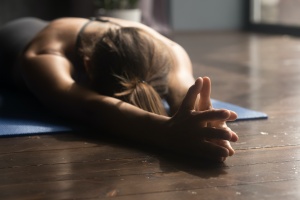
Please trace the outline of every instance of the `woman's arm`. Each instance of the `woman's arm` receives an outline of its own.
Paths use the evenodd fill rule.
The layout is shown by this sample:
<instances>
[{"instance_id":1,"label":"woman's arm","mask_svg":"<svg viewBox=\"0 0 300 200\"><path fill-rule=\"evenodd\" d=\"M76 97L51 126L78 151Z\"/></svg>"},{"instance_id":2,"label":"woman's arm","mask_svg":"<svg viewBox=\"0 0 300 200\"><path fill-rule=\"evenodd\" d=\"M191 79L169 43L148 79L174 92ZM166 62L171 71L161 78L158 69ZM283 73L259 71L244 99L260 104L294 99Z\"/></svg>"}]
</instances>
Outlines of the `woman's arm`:
<instances>
[{"instance_id":1,"label":"woman's arm","mask_svg":"<svg viewBox=\"0 0 300 200\"><path fill-rule=\"evenodd\" d=\"M151 130L154 132L159 132L160 128L160 124L165 122L168 118L161 116L155 115L144 111L136 107L117 99L101 95L79 85L72 79L71 75L72 65L67 59L61 56L46 54L27 56L24 62L23 74L28 87L39 99L42 103L59 114L92 126L99 130L108 130L114 133L122 134L126 134L130 137L142 139L143 138L147 139L145 134L143 137L139 138L145 130Z\"/></svg>"},{"instance_id":2,"label":"woman's arm","mask_svg":"<svg viewBox=\"0 0 300 200\"><path fill-rule=\"evenodd\" d=\"M174 117L171 118L150 113L124 102L114 98L100 95L75 83L70 74L72 67L70 62L65 58L61 56L48 54L32 55L28 54L24 61L23 72L26 83L30 89L40 100L44 104L49 108L60 114L94 128L100 132L107 132L141 142L158 146L179 153L199 158L205 157L214 160L221 160L229 155L228 150L224 147L207 142L205 138L229 140L235 141L234 136L231 131L220 129L199 126L200 123L222 120L226 120L229 116L228 110L215 110L200 112L195 112L191 106L191 102L195 102L196 98L200 91L202 86L202 79L197 79L196 83L190 88L181 107Z\"/></svg>"},{"instance_id":3,"label":"woman's arm","mask_svg":"<svg viewBox=\"0 0 300 200\"><path fill-rule=\"evenodd\" d=\"M168 81L169 79L169 93L167 99L167 100L170 105L171 113L174 114L178 109L185 95L189 88L195 81L193 74L192 65L190 60L189 57L186 52L180 45L173 43L174 44L169 44L169 48L170 48L174 58L174 65L169 74Z\"/></svg>"}]
</instances>

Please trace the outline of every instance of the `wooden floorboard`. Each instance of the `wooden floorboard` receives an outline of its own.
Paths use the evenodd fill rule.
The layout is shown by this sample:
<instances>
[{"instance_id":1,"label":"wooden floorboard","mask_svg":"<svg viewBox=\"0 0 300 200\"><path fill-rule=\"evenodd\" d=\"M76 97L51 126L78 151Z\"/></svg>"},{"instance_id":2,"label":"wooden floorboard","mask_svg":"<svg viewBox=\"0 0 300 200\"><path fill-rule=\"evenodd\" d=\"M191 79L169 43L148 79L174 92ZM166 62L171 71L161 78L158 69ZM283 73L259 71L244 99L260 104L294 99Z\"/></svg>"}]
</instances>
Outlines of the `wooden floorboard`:
<instances>
[{"instance_id":1,"label":"wooden floorboard","mask_svg":"<svg viewBox=\"0 0 300 200\"><path fill-rule=\"evenodd\" d=\"M210 33L179 33L174 35L174 39L184 47L190 55L193 63L195 76L210 76L212 80L212 98L268 113L269 119L232 122L228 125L239 134L239 142L232 144L236 150L236 154L220 164L211 163L203 160L190 160L153 148L145 147L110 138L100 137L92 137L93 133L88 132L76 133L59 133L51 135L41 135L0 138L0 199L99 199L112 198L124 200L183 199L270 199L274 200L281 199L289 200L300 199L300 55L300 38L236 32L214 32Z\"/></svg>"}]
</instances>

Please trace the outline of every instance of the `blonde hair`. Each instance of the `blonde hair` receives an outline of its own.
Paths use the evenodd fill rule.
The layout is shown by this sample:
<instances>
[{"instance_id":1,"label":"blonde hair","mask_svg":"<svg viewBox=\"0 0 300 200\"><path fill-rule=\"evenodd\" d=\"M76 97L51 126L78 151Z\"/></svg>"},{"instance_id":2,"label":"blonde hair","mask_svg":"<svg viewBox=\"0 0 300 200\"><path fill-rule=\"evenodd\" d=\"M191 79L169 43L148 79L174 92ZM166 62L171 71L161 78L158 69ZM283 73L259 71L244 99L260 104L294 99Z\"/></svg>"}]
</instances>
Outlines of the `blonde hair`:
<instances>
[{"instance_id":1,"label":"blonde hair","mask_svg":"<svg viewBox=\"0 0 300 200\"><path fill-rule=\"evenodd\" d=\"M146 32L140 29L131 27L122 27L108 30L96 44L91 57L91 79L93 88L100 93L106 95L115 97L132 104L147 111L162 115L166 115L166 111L162 103L162 98L164 98L168 92L168 76L172 63L171 55L166 45Z\"/></svg>"}]
</instances>

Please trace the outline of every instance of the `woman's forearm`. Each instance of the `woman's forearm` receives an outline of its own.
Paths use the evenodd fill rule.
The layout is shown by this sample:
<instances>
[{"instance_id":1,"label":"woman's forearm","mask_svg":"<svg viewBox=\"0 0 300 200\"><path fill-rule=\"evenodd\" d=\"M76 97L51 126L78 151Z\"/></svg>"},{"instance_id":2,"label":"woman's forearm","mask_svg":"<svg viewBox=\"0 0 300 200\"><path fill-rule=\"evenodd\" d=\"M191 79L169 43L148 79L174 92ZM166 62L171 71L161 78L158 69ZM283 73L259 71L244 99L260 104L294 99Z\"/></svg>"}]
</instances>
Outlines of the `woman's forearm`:
<instances>
[{"instance_id":1,"label":"woman's forearm","mask_svg":"<svg viewBox=\"0 0 300 200\"><path fill-rule=\"evenodd\" d=\"M96 130L100 132L108 131L112 133L128 137L148 140L153 135L161 133L163 131L162 124L169 118L162 116L156 115L145 111L115 98L101 95L85 87L78 85L70 76L71 63L65 58L60 56L44 54L40 55L31 55L29 51L26 62L23 66L23 74L28 86L30 89L44 105L59 114L69 118L93 127Z\"/></svg>"},{"instance_id":2,"label":"woman's forearm","mask_svg":"<svg viewBox=\"0 0 300 200\"><path fill-rule=\"evenodd\" d=\"M219 121L228 119L230 115L228 111L222 110L212 110L200 112L192 111L194 106L195 99L199 90L201 80L188 91L187 95L183 101L183 104L176 114L171 118L150 113L117 99L101 95L75 84L69 91L60 93L54 95L56 100L50 101L50 106L55 108L58 113L65 114L70 118L74 118L87 126L92 126L95 131L99 131L100 134L112 134L121 137L139 142L156 146L167 149L174 152L186 155L198 157L204 157L216 160L222 160L229 155L227 148L209 142L204 138L213 139L218 139L234 141L234 134L230 130L205 127L200 126L204 122Z\"/></svg>"},{"instance_id":3,"label":"woman's forearm","mask_svg":"<svg viewBox=\"0 0 300 200\"><path fill-rule=\"evenodd\" d=\"M87 111L87 120L93 125L95 129L102 130L106 130L115 135L132 139L140 141L145 141L153 143L156 143L157 139L162 136L164 132L166 123L169 118L164 116L151 113L143 110L132 105L117 99L110 97L102 96L98 95L87 101L88 106Z\"/></svg>"}]
</instances>

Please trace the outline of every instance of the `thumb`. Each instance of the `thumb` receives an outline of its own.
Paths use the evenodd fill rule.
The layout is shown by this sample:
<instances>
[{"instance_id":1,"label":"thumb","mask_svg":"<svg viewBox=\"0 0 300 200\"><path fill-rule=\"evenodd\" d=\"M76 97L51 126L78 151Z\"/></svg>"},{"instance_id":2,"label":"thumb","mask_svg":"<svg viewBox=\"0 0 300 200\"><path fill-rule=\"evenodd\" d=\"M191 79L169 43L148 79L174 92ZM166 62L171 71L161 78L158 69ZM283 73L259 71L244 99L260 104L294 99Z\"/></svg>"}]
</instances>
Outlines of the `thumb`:
<instances>
[{"instance_id":1,"label":"thumb","mask_svg":"<svg viewBox=\"0 0 300 200\"><path fill-rule=\"evenodd\" d=\"M212 109L212 106L210 98L211 92L211 82L209 78L208 77L204 77L203 80L203 86L200 92L199 108L197 108L201 111L208 110Z\"/></svg>"},{"instance_id":2,"label":"thumb","mask_svg":"<svg viewBox=\"0 0 300 200\"><path fill-rule=\"evenodd\" d=\"M190 110L194 110L195 103L197 98L197 96L200 92L202 88L203 84L203 79L200 77L196 79L195 84L190 87L187 93L182 102L181 109Z\"/></svg>"}]
</instances>

